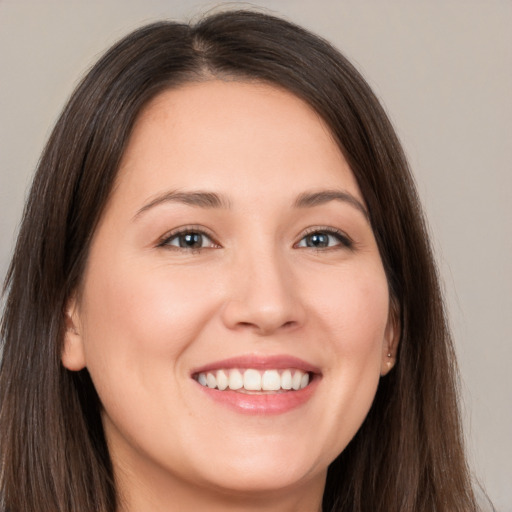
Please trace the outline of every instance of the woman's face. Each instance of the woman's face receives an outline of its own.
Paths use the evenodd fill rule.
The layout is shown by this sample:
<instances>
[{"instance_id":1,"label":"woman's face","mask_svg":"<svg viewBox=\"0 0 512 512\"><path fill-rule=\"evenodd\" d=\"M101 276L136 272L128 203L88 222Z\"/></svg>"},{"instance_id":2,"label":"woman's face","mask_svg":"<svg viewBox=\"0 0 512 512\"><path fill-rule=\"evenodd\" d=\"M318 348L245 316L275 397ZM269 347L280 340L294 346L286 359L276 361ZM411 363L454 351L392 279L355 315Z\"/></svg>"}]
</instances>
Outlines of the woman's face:
<instances>
[{"instance_id":1,"label":"woman's face","mask_svg":"<svg viewBox=\"0 0 512 512\"><path fill-rule=\"evenodd\" d=\"M120 166L117 182L94 235L79 299L70 301L63 364L71 370L88 369L104 408L103 423L116 474L128 497L146 488L187 489L229 490L242 493L322 488L328 464L343 450L359 428L370 407L381 375L391 367L387 354L392 349L396 331L390 318L388 284L357 181L323 121L310 107L290 93L268 85L236 82L206 81L167 91L156 97L139 116Z\"/></svg>"}]
</instances>

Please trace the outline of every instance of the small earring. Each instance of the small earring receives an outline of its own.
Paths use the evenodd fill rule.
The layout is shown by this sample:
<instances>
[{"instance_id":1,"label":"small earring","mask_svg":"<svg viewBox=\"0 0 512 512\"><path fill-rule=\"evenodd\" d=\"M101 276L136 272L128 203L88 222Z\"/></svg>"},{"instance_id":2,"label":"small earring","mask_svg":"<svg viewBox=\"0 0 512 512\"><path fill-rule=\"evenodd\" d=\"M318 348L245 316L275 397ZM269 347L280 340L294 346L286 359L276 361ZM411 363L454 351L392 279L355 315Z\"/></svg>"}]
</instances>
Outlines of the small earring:
<instances>
[{"instance_id":1,"label":"small earring","mask_svg":"<svg viewBox=\"0 0 512 512\"><path fill-rule=\"evenodd\" d=\"M391 358L392 356L391 352L390 354L389 352L387 355L388 358Z\"/></svg>"}]
</instances>

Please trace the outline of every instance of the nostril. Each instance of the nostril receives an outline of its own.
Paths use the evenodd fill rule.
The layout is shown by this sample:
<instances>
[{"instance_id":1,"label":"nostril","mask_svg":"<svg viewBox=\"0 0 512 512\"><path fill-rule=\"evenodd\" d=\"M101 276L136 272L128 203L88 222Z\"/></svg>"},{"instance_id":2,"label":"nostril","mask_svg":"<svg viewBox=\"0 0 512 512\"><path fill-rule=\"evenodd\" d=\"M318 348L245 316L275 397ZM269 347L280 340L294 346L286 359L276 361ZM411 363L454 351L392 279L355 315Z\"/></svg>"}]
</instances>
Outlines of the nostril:
<instances>
[{"instance_id":1,"label":"nostril","mask_svg":"<svg viewBox=\"0 0 512 512\"><path fill-rule=\"evenodd\" d=\"M248 290L252 292L243 300L239 298L227 300L222 309L222 320L228 328L236 330L250 330L261 335L266 335L279 330L288 332L297 327L303 322L303 312L301 304L295 299L292 300L288 295L280 297L270 297L266 294L259 293Z\"/></svg>"},{"instance_id":2,"label":"nostril","mask_svg":"<svg viewBox=\"0 0 512 512\"><path fill-rule=\"evenodd\" d=\"M292 320L293 321L287 321L278 326L278 322L275 323L270 321L264 322L251 322L243 321L237 322L235 328L243 330L248 329L252 330L256 333L262 335L267 335L278 330L290 330L295 327L298 323Z\"/></svg>"}]
</instances>

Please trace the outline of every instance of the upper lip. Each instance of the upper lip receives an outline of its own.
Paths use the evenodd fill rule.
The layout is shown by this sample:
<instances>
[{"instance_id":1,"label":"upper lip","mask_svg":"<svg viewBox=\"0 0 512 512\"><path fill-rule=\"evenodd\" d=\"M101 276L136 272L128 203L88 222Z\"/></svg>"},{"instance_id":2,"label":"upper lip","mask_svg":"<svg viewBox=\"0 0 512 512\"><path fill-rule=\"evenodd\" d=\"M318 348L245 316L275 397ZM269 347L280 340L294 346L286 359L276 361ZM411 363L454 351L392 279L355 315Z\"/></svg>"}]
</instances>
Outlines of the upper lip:
<instances>
[{"instance_id":1,"label":"upper lip","mask_svg":"<svg viewBox=\"0 0 512 512\"><path fill-rule=\"evenodd\" d=\"M301 370L305 372L320 374L321 372L318 367L308 362L294 356L286 355L242 355L209 363L193 369L191 373L193 375L210 371L214 371L222 369L239 368L263 370L270 369L287 369L292 368Z\"/></svg>"}]
</instances>

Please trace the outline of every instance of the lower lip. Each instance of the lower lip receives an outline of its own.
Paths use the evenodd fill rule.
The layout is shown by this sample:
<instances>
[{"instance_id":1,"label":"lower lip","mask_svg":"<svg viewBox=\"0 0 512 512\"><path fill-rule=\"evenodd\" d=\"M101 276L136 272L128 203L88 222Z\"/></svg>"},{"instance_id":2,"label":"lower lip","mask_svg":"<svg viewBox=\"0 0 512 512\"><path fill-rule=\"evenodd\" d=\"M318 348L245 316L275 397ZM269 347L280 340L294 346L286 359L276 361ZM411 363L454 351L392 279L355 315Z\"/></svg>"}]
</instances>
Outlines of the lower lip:
<instances>
[{"instance_id":1,"label":"lower lip","mask_svg":"<svg viewBox=\"0 0 512 512\"><path fill-rule=\"evenodd\" d=\"M265 415L282 414L297 408L305 404L312 396L315 391L320 380L319 376L315 376L306 387L300 390L277 393L256 394L250 394L229 390L222 391L197 384L208 397L217 402L240 413L246 414Z\"/></svg>"}]
</instances>

